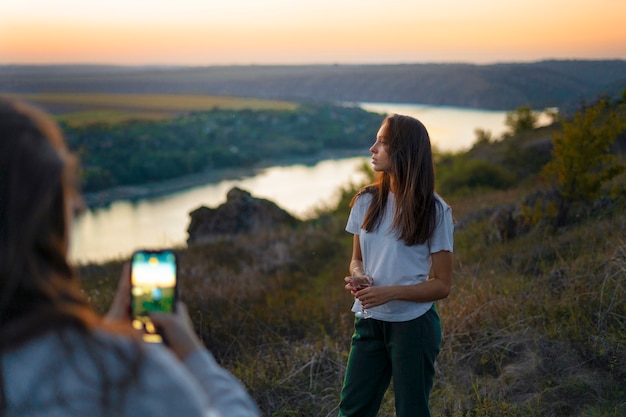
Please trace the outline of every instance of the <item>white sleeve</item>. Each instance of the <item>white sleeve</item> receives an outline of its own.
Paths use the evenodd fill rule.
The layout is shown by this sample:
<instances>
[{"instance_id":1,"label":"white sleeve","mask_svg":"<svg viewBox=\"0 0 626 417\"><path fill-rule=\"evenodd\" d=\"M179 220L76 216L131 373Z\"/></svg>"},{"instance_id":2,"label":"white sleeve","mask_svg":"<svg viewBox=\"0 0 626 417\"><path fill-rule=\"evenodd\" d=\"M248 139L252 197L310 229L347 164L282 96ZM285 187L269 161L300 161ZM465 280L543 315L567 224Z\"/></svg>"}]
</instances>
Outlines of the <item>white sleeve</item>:
<instances>
[{"instance_id":1,"label":"white sleeve","mask_svg":"<svg viewBox=\"0 0 626 417\"><path fill-rule=\"evenodd\" d=\"M210 404L226 417L260 416L258 408L247 392L242 383L229 372L218 364L208 350L198 350L188 356L184 362L186 367L195 377L203 388L209 399Z\"/></svg>"},{"instance_id":2,"label":"white sleeve","mask_svg":"<svg viewBox=\"0 0 626 417\"><path fill-rule=\"evenodd\" d=\"M435 230L430 240L430 252L435 253L441 251L446 251L453 252L453 238L454 226L451 207L442 201L441 208L443 210L437 210L437 217Z\"/></svg>"},{"instance_id":3,"label":"white sleeve","mask_svg":"<svg viewBox=\"0 0 626 417\"><path fill-rule=\"evenodd\" d=\"M355 234L360 234L363 221L368 207L371 200L371 194L364 193L358 196L350 212L345 230L350 233Z\"/></svg>"},{"instance_id":4,"label":"white sleeve","mask_svg":"<svg viewBox=\"0 0 626 417\"><path fill-rule=\"evenodd\" d=\"M238 380L215 362L208 351L202 350L190 355L184 365L168 349L160 345L147 345L140 369L139 381L137 392L127 395L126 416L147 415L154 417L170 417L175 416L198 417L220 417L259 416L258 409Z\"/></svg>"}]
</instances>

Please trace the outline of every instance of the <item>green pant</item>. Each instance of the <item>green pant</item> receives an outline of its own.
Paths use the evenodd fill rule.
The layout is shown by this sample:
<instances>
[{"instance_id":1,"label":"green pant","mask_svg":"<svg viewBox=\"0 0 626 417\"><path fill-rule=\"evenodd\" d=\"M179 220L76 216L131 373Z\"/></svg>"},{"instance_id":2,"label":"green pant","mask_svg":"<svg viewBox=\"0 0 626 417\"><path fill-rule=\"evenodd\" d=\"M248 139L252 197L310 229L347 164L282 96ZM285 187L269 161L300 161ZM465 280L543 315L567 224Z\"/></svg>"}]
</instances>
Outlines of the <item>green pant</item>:
<instances>
[{"instance_id":1,"label":"green pant","mask_svg":"<svg viewBox=\"0 0 626 417\"><path fill-rule=\"evenodd\" d=\"M396 413L397 417L430 417L429 396L433 383L435 360L439 352L441 343L441 327L438 314L434 306L428 312L414 320L403 322L388 322L371 319L355 319L355 331L352 341L339 408L339 417L375 417L379 409L384 395L393 377Z\"/></svg>"}]
</instances>

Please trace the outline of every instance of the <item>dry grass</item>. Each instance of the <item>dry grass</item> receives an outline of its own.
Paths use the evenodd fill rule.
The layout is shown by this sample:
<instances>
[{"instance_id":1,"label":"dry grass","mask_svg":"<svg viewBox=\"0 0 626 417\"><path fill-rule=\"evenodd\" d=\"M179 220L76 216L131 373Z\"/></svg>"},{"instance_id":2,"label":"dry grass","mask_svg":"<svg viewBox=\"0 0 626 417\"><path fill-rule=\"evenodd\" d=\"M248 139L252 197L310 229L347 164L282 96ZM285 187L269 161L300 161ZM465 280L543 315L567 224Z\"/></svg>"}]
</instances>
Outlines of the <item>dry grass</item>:
<instances>
[{"instance_id":1,"label":"dry grass","mask_svg":"<svg viewBox=\"0 0 626 417\"><path fill-rule=\"evenodd\" d=\"M626 414L626 301L626 220L622 214L625 202L555 233L539 229L504 243L489 240L489 222L471 214L488 208L485 202L512 203L518 194L513 192L489 194L450 203L461 208L455 214L466 225L456 232L455 273L454 288L449 298L438 303L444 330L444 341L437 365L437 375L431 399L434 415L453 417L486 416L620 416ZM335 416L352 329L351 298L343 290L342 282L350 252L350 238L343 230L343 218L326 221L318 220L293 231L283 231L255 237L237 238L181 251L182 296L189 306L197 331L221 363L245 382L266 416ZM87 292L98 309L106 309L119 268L117 264L84 267ZM387 395L379 416L394 416L393 396ZM457 213L476 220L467 222Z\"/></svg>"},{"instance_id":2,"label":"dry grass","mask_svg":"<svg viewBox=\"0 0 626 417\"><path fill-rule=\"evenodd\" d=\"M454 289L450 298L440 303L445 332L444 348L439 359L440 376L433 392L433 407L446 416L617 416L626 414L626 350L623 345L626 338L626 243L623 239L626 229L622 206L572 225L553 234L541 229L506 243L496 243L484 237L489 235L489 223L485 220L469 225L458 233L457 264Z\"/></svg>"}]
</instances>

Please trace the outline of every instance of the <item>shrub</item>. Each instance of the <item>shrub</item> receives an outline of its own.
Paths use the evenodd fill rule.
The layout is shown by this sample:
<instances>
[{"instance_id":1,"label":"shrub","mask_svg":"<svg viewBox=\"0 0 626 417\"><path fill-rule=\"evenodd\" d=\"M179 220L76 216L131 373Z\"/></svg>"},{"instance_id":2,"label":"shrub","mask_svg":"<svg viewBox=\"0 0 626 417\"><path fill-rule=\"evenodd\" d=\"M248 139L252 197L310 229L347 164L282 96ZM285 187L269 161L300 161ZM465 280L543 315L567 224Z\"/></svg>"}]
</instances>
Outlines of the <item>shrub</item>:
<instances>
[{"instance_id":1,"label":"shrub","mask_svg":"<svg viewBox=\"0 0 626 417\"><path fill-rule=\"evenodd\" d=\"M476 190L490 190L505 189L512 186L516 183L516 176L508 170L499 165L484 160L456 157L452 160L452 164L446 167L441 166L437 171L437 189L445 196L460 195L476 192Z\"/></svg>"},{"instance_id":2,"label":"shrub","mask_svg":"<svg viewBox=\"0 0 626 417\"><path fill-rule=\"evenodd\" d=\"M535 114L530 106L526 105L527 106L522 106L511 112L507 112L505 121L505 125L510 129L509 133L514 135L517 134L534 129L538 120L538 116Z\"/></svg>"},{"instance_id":3,"label":"shrub","mask_svg":"<svg viewBox=\"0 0 626 417\"><path fill-rule=\"evenodd\" d=\"M544 176L553 186L559 196L558 212L555 221L555 226L559 227L565 225L571 206L577 203L594 201L602 194L602 185L618 175L624 170L624 166L618 163L616 156L611 153L611 146L617 137L626 127L623 114L626 109L623 102L617 106L613 105L607 100L603 99L596 104L580 111L575 114L572 120L562 120L563 131L554 134L552 158L543 171Z\"/></svg>"}]
</instances>

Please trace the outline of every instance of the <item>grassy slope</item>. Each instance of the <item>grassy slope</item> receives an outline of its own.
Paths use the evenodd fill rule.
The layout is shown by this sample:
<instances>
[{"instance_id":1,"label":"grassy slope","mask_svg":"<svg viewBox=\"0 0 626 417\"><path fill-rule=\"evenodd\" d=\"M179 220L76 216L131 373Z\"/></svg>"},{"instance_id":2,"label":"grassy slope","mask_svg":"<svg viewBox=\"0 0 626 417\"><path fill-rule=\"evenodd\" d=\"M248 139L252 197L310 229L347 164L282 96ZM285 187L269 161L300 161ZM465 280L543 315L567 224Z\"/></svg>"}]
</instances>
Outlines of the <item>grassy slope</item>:
<instances>
[{"instance_id":1,"label":"grassy slope","mask_svg":"<svg viewBox=\"0 0 626 417\"><path fill-rule=\"evenodd\" d=\"M620 416L626 411L623 399L626 392L625 306L626 246L626 223L623 200L617 205L554 234L539 230L505 243L495 240L487 220L464 222L456 234L455 282L451 297L438 303L445 333L432 400L435 415L458 416ZM344 293L342 281L350 254L350 238L343 230L344 216L323 217L298 229L181 250L182 298L188 303L196 328L218 359L244 381L267 416L335 415L351 331L350 297ZM109 303L120 265L87 266L81 271L94 305L102 311ZM488 201L495 205L518 201L523 189L450 200L459 220L475 211L484 211ZM381 416L393 416L392 397L387 396Z\"/></svg>"},{"instance_id":2,"label":"grassy slope","mask_svg":"<svg viewBox=\"0 0 626 417\"><path fill-rule=\"evenodd\" d=\"M500 243L493 238L486 220L467 225L456 234L456 260L455 289L449 299L440 303L446 332L444 348L440 360L442 372L433 396L434 406L450 415L471 409L478 415L535 415L539 416L586 415L621 415L626 411L623 399L626 392L626 364L624 319L626 315L624 277L626 270L626 246L623 241L626 225L621 204L600 217L587 219L554 234L539 230L505 243Z\"/></svg>"}]
</instances>

